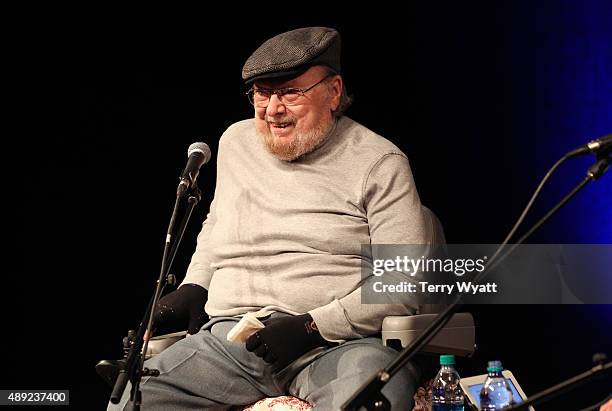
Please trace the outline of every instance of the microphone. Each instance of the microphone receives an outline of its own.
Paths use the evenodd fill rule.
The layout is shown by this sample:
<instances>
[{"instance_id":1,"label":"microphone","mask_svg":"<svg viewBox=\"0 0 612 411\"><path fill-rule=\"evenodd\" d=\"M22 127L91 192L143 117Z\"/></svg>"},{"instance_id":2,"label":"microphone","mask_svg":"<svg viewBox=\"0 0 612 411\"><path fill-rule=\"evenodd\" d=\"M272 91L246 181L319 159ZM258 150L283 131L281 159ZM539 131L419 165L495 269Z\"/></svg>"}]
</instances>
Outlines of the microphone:
<instances>
[{"instance_id":1,"label":"microphone","mask_svg":"<svg viewBox=\"0 0 612 411\"><path fill-rule=\"evenodd\" d=\"M612 133L603 136L573 150L568 153L568 156L571 157L579 156L585 154L592 153L597 155L600 154L604 154L612 149Z\"/></svg>"},{"instance_id":2,"label":"microphone","mask_svg":"<svg viewBox=\"0 0 612 411\"><path fill-rule=\"evenodd\" d=\"M211 151L207 144L200 142L195 142L190 145L188 149L188 161L180 177L180 182L177 189L177 196L183 196L189 188L195 187L196 182L201 166L209 161L211 157Z\"/></svg>"}]
</instances>

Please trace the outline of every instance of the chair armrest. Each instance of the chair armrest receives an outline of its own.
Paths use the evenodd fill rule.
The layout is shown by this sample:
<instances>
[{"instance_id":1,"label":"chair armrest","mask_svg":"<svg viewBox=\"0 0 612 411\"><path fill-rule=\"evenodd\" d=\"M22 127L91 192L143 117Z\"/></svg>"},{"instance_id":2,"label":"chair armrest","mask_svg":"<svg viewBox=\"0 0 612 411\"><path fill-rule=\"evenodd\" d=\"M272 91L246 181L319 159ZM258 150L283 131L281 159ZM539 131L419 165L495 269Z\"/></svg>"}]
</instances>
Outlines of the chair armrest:
<instances>
[{"instance_id":1,"label":"chair armrest","mask_svg":"<svg viewBox=\"0 0 612 411\"><path fill-rule=\"evenodd\" d=\"M442 354L453 354L459 356L469 356L475 351L475 329L473 317L471 313L455 313L441 331L424 347L423 352ZM436 314L421 314L410 316L388 316L383 320L382 329L382 339L384 344L392 347L394 340L399 340L403 349L407 346L435 319Z\"/></svg>"}]
</instances>

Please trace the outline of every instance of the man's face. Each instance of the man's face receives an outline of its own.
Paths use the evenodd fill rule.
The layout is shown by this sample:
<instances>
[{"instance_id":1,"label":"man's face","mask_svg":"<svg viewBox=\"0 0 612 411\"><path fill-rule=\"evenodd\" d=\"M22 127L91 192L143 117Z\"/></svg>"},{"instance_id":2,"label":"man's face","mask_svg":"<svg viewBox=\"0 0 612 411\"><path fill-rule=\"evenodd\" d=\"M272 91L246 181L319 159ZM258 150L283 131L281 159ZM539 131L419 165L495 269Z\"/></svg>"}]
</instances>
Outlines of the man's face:
<instances>
[{"instance_id":1,"label":"man's face","mask_svg":"<svg viewBox=\"0 0 612 411\"><path fill-rule=\"evenodd\" d=\"M338 107L342 88L342 78L336 75L331 77L312 88L292 103L285 102L275 94L271 95L269 102L266 107L255 106L255 120L257 133L263 141L268 151L281 160L292 161L312 151L322 143L333 122L332 112ZM255 83L255 88L272 89L299 88L305 89L327 77L327 70L320 66L314 66L296 78L287 81L267 80Z\"/></svg>"}]
</instances>

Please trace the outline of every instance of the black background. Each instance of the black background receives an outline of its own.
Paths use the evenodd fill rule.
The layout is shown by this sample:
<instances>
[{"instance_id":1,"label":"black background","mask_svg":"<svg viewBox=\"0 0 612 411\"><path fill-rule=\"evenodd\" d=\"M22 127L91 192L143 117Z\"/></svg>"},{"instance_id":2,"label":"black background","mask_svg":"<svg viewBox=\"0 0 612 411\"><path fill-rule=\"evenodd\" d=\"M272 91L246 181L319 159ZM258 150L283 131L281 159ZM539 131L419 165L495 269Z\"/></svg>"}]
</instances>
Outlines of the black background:
<instances>
[{"instance_id":1,"label":"black background","mask_svg":"<svg viewBox=\"0 0 612 411\"><path fill-rule=\"evenodd\" d=\"M373 11L371 5L351 6L351 11L330 11L328 4L312 15L275 5L259 5L260 12L238 10L208 13L187 10L155 17L137 13L123 19L118 9L109 14L83 13L76 25L50 20L31 39L26 28L20 34L27 39L14 61L17 96L10 111L18 122L4 157L10 178L5 201L14 207L4 214L18 249L8 249L9 272L3 291L3 325L6 341L1 388L70 389L74 409L104 409L110 391L93 371L98 359L119 357L121 337L139 321L158 274L162 246L178 176L185 163L188 144L205 140L215 154L219 137L228 125L252 115L239 74L243 62L260 43L279 32L310 24L336 27L343 35L343 64L345 80L356 101L347 115L396 143L409 157L421 198L442 219L449 243L498 243L505 236L541 177L558 157L573 147L571 143L551 146L548 152L533 144L542 128L537 112L547 103L538 97L537 73L541 58L558 51L543 48L548 37L588 28L554 14L570 15L577 5L522 2L456 4L452 2ZM459 372L465 376L483 373L488 359L499 358L512 370L525 391L532 394L589 368L593 352L610 350L609 311L585 306L470 306L476 318L479 349L474 358L459 360ZM215 159L202 170L199 183L205 194L190 225L173 271L181 280L214 189ZM602 384L593 384L541 409L575 409L595 402L607 393ZM559 228L554 219L531 242L579 242L570 229ZM597 197L600 189L593 184L582 195ZM552 200L536 206L536 215L552 204ZM565 191L579 178L569 174ZM575 219L600 219L599 215L578 215ZM588 137L576 136L578 144Z\"/></svg>"}]
</instances>

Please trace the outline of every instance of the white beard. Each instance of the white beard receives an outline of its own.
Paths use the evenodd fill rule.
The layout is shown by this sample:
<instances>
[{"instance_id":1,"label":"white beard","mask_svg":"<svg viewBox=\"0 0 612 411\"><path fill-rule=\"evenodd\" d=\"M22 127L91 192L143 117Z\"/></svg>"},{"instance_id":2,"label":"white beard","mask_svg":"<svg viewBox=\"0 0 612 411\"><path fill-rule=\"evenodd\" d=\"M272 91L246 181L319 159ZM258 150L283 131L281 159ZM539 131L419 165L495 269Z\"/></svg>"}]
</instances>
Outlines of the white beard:
<instances>
[{"instance_id":1,"label":"white beard","mask_svg":"<svg viewBox=\"0 0 612 411\"><path fill-rule=\"evenodd\" d=\"M297 132L289 143L279 143L279 141L272 133L267 122L264 131L257 127L256 130L258 136L264 145L267 151L279 159L288 162L293 161L313 151L323 143L327 137L332 125L333 121L323 123L307 132Z\"/></svg>"}]
</instances>

